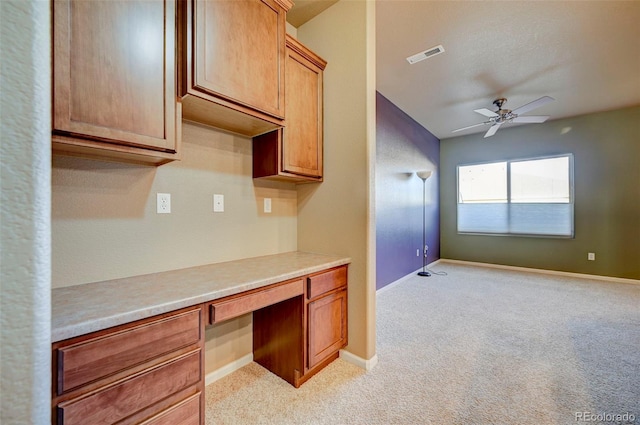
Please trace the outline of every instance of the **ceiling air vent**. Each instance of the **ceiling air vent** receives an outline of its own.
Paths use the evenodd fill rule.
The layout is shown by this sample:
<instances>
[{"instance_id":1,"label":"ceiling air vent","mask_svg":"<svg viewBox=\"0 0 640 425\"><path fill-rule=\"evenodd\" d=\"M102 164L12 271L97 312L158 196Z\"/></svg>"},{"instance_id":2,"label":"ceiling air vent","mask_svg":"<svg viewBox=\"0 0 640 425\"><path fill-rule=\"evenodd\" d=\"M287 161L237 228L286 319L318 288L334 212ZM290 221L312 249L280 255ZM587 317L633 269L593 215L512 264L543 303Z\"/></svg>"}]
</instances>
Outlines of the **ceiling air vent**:
<instances>
[{"instance_id":1,"label":"ceiling air vent","mask_svg":"<svg viewBox=\"0 0 640 425\"><path fill-rule=\"evenodd\" d=\"M411 56L406 59L410 64L414 64L421 61L441 53L445 51L442 45L437 46L433 47L424 51Z\"/></svg>"}]
</instances>

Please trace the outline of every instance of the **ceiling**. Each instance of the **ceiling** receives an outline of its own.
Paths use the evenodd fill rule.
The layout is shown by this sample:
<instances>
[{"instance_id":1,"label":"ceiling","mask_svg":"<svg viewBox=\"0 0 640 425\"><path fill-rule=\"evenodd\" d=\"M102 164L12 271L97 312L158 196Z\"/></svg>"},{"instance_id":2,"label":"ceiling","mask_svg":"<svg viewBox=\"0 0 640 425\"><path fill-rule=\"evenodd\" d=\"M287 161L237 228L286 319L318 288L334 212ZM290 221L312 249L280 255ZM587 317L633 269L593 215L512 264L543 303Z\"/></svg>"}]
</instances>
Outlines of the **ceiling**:
<instances>
[{"instance_id":1,"label":"ceiling","mask_svg":"<svg viewBox=\"0 0 640 425\"><path fill-rule=\"evenodd\" d=\"M552 96L554 101L524 115L550 115L551 120L640 104L640 1L476 1L378 0L376 4L376 60L377 90L392 102L440 139L471 133L486 132L487 127L483 126L452 134L452 130L486 121L486 117L472 111L479 108L497 109L491 102L500 96L509 99L503 108L513 109L543 96ZM297 0L288 15L288 22L297 27L336 2L321 0ZM441 44L446 51L411 66L405 58Z\"/></svg>"},{"instance_id":2,"label":"ceiling","mask_svg":"<svg viewBox=\"0 0 640 425\"><path fill-rule=\"evenodd\" d=\"M287 12L287 21L296 28L313 18L338 1L339 0L294 0L294 6Z\"/></svg>"}]
</instances>

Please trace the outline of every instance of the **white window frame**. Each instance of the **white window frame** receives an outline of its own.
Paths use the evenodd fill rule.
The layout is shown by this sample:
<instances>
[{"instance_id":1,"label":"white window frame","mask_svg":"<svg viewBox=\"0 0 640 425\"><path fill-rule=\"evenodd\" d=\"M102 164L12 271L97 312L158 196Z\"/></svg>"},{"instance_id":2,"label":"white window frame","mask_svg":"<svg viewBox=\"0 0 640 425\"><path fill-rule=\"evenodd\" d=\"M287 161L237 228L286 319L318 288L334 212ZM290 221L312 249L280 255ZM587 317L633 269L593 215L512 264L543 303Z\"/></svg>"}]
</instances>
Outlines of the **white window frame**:
<instances>
[{"instance_id":1,"label":"white window frame","mask_svg":"<svg viewBox=\"0 0 640 425\"><path fill-rule=\"evenodd\" d=\"M575 201L574 176L574 156L570 153L561 154L523 158L507 159L474 163L459 164L456 168L456 226L458 234L474 235L509 236L542 237L543 238L575 238L575 222L574 205ZM570 232L556 233L543 233L532 231L512 231L512 219L513 209L510 205L521 205L534 204L545 205L545 203L531 203L512 202L511 185L511 164L519 162L553 159L554 158L568 158L569 198L569 203L558 203L558 205L566 205L570 216ZM474 205L474 203L465 203L461 202L460 189L460 168L462 167L497 163L506 163L506 174L507 198L506 202L499 205L506 205L506 230L499 231L483 230L460 230L460 226L461 204L466 205ZM486 205L490 203L475 203L478 205ZM550 205L555 203L546 203Z\"/></svg>"}]
</instances>

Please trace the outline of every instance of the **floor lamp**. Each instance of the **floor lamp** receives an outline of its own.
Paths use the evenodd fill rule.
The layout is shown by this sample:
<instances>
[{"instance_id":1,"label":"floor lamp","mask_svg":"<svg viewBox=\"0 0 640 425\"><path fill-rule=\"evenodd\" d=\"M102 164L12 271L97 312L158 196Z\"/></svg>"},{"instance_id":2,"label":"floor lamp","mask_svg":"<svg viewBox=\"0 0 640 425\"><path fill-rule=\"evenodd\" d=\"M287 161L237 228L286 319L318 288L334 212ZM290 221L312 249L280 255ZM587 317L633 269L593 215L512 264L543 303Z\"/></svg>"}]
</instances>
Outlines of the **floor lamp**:
<instances>
[{"instance_id":1,"label":"floor lamp","mask_svg":"<svg viewBox=\"0 0 640 425\"><path fill-rule=\"evenodd\" d=\"M432 175L432 171L419 171L415 173L423 182L423 264L422 271L418 272L418 276L423 276L427 277L432 275L430 272L426 270L428 248L426 242L426 180Z\"/></svg>"}]
</instances>

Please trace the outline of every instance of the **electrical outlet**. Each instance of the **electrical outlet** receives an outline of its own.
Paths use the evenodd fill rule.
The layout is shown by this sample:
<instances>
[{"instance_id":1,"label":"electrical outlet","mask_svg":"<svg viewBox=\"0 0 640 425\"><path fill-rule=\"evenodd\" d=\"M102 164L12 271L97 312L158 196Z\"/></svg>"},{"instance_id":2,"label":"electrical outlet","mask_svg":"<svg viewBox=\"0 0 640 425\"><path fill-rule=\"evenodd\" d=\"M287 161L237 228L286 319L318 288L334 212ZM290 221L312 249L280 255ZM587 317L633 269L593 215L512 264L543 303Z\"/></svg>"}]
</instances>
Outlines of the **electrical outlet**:
<instances>
[{"instance_id":1,"label":"electrical outlet","mask_svg":"<svg viewBox=\"0 0 640 425\"><path fill-rule=\"evenodd\" d=\"M157 193L157 213L160 214L166 214L171 213L171 195L168 193Z\"/></svg>"},{"instance_id":2,"label":"electrical outlet","mask_svg":"<svg viewBox=\"0 0 640 425\"><path fill-rule=\"evenodd\" d=\"M213 197L213 212L224 212L224 195L220 194L214 194Z\"/></svg>"},{"instance_id":3,"label":"electrical outlet","mask_svg":"<svg viewBox=\"0 0 640 425\"><path fill-rule=\"evenodd\" d=\"M591 261L595 261L595 253L590 252L589 254L588 252L588 260Z\"/></svg>"},{"instance_id":4,"label":"electrical outlet","mask_svg":"<svg viewBox=\"0 0 640 425\"><path fill-rule=\"evenodd\" d=\"M271 198L264 198L264 213L270 213L272 212L272 208Z\"/></svg>"}]
</instances>

